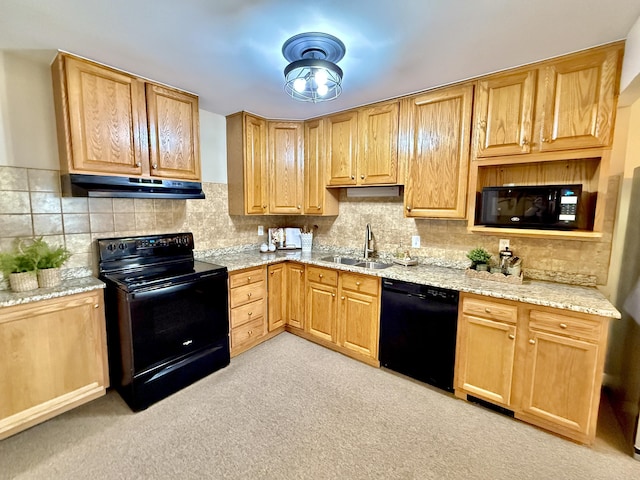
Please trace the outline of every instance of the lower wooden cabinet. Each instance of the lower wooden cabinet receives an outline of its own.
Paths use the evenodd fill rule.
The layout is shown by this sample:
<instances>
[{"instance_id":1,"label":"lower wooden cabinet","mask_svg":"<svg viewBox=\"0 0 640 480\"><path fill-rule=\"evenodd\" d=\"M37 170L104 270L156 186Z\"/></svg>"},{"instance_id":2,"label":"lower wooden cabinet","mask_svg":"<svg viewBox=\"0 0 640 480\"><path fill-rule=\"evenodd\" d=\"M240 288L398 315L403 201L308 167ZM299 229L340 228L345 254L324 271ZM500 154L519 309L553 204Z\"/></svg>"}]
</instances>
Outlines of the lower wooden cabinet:
<instances>
[{"instance_id":1,"label":"lower wooden cabinet","mask_svg":"<svg viewBox=\"0 0 640 480\"><path fill-rule=\"evenodd\" d=\"M307 270L307 315L305 329L312 339L316 339L322 344L372 365L379 366L378 355L380 287L380 279L376 277L309 266Z\"/></svg>"},{"instance_id":2,"label":"lower wooden cabinet","mask_svg":"<svg viewBox=\"0 0 640 480\"><path fill-rule=\"evenodd\" d=\"M608 318L462 293L460 299L455 378L456 395L463 397L470 395L512 410L515 417L583 443L591 443L595 437L608 329Z\"/></svg>"},{"instance_id":3,"label":"lower wooden cabinet","mask_svg":"<svg viewBox=\"0 0 640 480\"><path fill-rule=\"evenodd\" d=\"M232 357L258 344L267 339L267 303L266 290L267 286L266 273L266 267L262 266L229 273L229 297L230 319L230 345Z\"/></svg>"},{"instance_id":4,"label":"lower wooden cabinet","mask_svg":"<svg viewBox=\"0 0 640 480\"><path fill-rule=\"evenodd\" d=\"M103 292L101 289L58 298L0 309L0 440L105 394L109 381L107 355Z\"/></svg>"},{"instance_id":5,"label":"lower wooden cabinet","mask_svg":"<svg viewBox=\"0 0 640 480\"><path fill-rule=\"evenodd\" d=\"M286 271L286 265L282 263L268 266L267 284L268 294L268 330L271 331L284 326L286 324L287 310Z\"/></svg>"},{"instance_id":6,"label":"lower wooden cabinet","mask_svg":"<svg viewBox=\"0 0 640 480\"><path fill-rule=\"evenodd\" d=\"M287 303L287 326L303 330L305 323L306 295L305 294L305 265L297 263L286 263L286 279L285 283L286 287Z\"/></svg>"}]
</instances>

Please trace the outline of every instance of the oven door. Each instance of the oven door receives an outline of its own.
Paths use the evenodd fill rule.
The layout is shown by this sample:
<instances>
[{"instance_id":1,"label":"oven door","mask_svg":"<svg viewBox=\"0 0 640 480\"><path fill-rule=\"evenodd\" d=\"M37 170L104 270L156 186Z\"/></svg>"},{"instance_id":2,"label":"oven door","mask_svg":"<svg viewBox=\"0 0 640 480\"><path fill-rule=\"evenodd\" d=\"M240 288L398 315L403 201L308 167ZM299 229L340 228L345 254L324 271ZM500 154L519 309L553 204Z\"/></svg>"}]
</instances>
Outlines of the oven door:
<instances>
[{"instance_id":1,"label":"oven door","mask_svg":"<svg viewBox=\"0 0 640 480\"><path fill-rule=\"evenodd\" d=\"M161 285L153 289L136 291L132 293L123 293L119 306L119 327L122 364L123 383L127 384L131 377L163 365L219 342L228 342L229 323L228 316L227 271L221 271L206 275L197 280L184 283Z\"/></svg>"}]
</instances>

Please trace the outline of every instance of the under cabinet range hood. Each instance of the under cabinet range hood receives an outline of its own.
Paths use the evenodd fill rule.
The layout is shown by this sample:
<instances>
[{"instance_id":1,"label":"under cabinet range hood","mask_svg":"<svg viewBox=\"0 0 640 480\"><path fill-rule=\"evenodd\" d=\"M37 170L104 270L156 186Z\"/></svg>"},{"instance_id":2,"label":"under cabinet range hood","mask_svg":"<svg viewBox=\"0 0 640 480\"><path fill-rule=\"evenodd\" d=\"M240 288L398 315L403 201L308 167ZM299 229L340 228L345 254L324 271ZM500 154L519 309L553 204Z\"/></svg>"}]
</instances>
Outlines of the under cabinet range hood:
<instances>
[{"instance_id":1,"label":"under cabinet range hood","mask_svg":"<svg viewBox=\"0 0 640 480\"><path fill-rule=\"evenodd\" d=\"M160 179L98 175L74 174L66 174L61 176L62 190L65 196L82 197L125 198L194 199L204 199L205 196L200 182Z\"/></svg>"}]
</instances>

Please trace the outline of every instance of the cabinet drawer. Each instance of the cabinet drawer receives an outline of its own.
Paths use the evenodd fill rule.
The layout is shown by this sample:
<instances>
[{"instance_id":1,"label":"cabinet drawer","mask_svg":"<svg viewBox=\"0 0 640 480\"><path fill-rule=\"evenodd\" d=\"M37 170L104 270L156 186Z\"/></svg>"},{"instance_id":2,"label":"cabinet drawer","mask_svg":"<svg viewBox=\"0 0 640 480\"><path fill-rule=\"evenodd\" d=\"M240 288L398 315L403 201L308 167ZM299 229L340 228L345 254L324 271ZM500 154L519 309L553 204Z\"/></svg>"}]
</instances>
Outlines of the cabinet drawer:
<instances>
[{"instance_id":1,"label":"cabinet drawer","mask_svg":"<svg viewBox=\"0 0 640 480\"><path fill-rule=\"evenodd\" d=\"M265 270L264 267L261 267L253 269L235 273L231 273L229 276L229 285L231 289L241 286L252 284L259 282L264 280L264 274Z\"/></svg>"},{"instance_id":2,"label":"cabinet drawer","mask_svg":"<svg viewBox=\"0 0 640 480\"><path fill-rule=\"evenodd\" d=\"M265 281L261 281L256 283L234 288L230 290L230 307L233 308L261 299L265 297Z\"/></svg>"},{"instance_id":3,"label":"cabinet drawer","mask_svg":"<svg viewBox=\"0 0 640 480\"><path fill-rule=\"evenodd\" d=\"M599 340L602 332L602 322L594 319L581 318L537 310L531 310L529 316L529 328L532 329L545 331L562 335L597 341Z\"/></svg>"},{"instance_id":4,"label":"cabinet drawer","mask_svg":"<svg viewBox=\"0 0 640 480\"><path fill-rule=\"evenodd\" d=\"M379 278L377 277L367 276L343 272L341 275L341 285L343 289L370 294L374 296L378 294L379 288Z\"/></svg>"},{"instance_id":5,"label":"cabinet drawer","mask_svg":"<svg viewBox=\"0 0 640 480\"><path fill-rule=\"evenodd\" d=\"M230 316L230 324L232 329L238 326L258 318L264 317L264 305L265 307L264 299L259 300L231 309Z\"/></svg>"},{"instance_id":6,"label":"cabinet drawer","mask_svg":"<svg viewBox=\"0 0 640 480\"><path fill-rule=\"evenodd\" d=\"M259 318L231 330L231 349L236 348L245 343L248 343L263 336L265 333L265 323L264 318Z\"/></svg>"},{"instance_id":7,"label":"cabinet drawer","mask_svg":"<svg viewBox=\"0 0 640 480\"><path fill-rule=\"evenodd\" d=\"M517 317L517 307L500 303L473 298L463 298L463 312L466 314L483 318L512 323L516 323Z\"/></svg>"},{"instance_id":8,"label":"cabinet drawer","mask_svg":"<svg viewBox=\"0 0 640 480\"><path fill-rule=\"evenodd\" d=\"M307 277L308 281L313 282L319 283L327 285L337 286L338 280L338 272L335 270L321 268L309 266L307 269Z\"/></svg>"}]
</instances>

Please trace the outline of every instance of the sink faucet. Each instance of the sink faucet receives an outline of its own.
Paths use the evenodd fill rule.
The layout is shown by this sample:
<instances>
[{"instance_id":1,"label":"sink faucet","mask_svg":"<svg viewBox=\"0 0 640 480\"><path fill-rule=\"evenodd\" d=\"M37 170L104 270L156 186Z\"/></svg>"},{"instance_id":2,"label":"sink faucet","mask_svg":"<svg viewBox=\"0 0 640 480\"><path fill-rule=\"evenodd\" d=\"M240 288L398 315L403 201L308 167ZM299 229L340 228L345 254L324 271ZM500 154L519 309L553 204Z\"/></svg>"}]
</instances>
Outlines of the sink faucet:
<instances>
[{"instance_id":1,"label":"sink faucet","mask_svg":"<svg viewBox=\"0 0 640 480\"><path fill-rule=\"evenodd\" d=\"M373 253L375 249L371 248L371 243L373 239L371 228L369 223L367 223L366 226L365 236L364 249L364 257L365 259L369 259L369 255Z\"/></svg>"}]
</instances>

